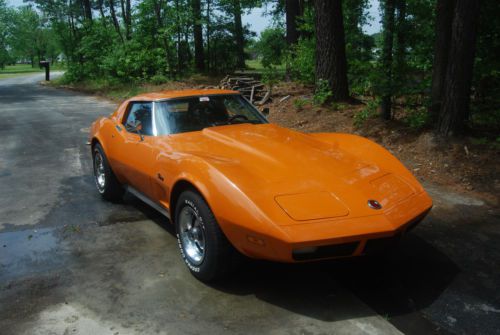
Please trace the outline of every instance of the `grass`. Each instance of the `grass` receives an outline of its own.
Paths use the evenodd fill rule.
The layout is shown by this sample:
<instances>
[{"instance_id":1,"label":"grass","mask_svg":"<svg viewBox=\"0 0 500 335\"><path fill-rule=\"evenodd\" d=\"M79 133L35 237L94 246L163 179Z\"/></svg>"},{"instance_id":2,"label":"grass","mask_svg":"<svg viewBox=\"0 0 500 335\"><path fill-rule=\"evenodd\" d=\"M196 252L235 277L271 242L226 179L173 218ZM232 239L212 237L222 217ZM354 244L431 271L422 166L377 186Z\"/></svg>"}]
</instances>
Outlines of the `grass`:
<instances>
[{"instance_id":1,"label":"grass","mask_svg":"<svg viewBox=\"0 0 500 335\"><path fill-rule=\"evenodd\" d=\"M253 60L247 60L246 63L248 70L258 72L264 72L265 69L260 60L256 59L251 59ZM286 68L285 64L283 64L273 67L279 72L285 72Z\"/></svg>"},{"instance_id":2,"label":"grass","mask_svg":"<svg viewBox=\"0 0 500 335\"><path fill-rule=\"evenodd\" d=\"M18 64L14 65L8 65L4 67L6 68L0 69L0 79L11 78L21 76L32 73L40 72L43 70L36 67L32 68L30 64Z\"/></svg>"},{"instance_id":3,"label":"grass","mask_svg":"<svg viewBox=\"0 0 500 335\"><path fill-rule=\"evenodd\" d=\"M0 70L0 79L3 79L17 77L35 73L43 72L45 70L38 67L33 67L29 64L17 64L15 65L8 65L4 68ZM55 66L51 66L51 70L60 70L65 68L60 64L56 64Z\"/></svg>"},{"instance_id":4,"label":"grass","mask_svg":"<svg viewBox=\"0 0 500 335\"><path fill-rule=\"evenodd\" d=\"M57 87L65 87L85 92L102 96L110 99L114 101L119 101L147 92L160 90L160 85L144 85L132 83L114 83L104 79L96 80L88 80L77 83L72 83L68 85L65 81L63 76L51 81L49 85Z\"/></svg>"},{"instance_id":5,"label":"grass","mask_svg":"<svg viewBox=\"0 0 500 335\"><path fill-rule=\"evenodd\" d=\"M151 82L136 82L122 83L115 80L111 80L103 78L101 79L86 80L78 83L68 83L63 76L53 80L48 84L55 87L63 87L101 96L117 102L123 101L125 99L147 92L154 92L166 90L184 89L208 85L213 86L219 82L220 78L211 76L193 75L194 76L183 78L181 82L172 80L161 84L155 84Z\"/></svg>"}]
</instances>

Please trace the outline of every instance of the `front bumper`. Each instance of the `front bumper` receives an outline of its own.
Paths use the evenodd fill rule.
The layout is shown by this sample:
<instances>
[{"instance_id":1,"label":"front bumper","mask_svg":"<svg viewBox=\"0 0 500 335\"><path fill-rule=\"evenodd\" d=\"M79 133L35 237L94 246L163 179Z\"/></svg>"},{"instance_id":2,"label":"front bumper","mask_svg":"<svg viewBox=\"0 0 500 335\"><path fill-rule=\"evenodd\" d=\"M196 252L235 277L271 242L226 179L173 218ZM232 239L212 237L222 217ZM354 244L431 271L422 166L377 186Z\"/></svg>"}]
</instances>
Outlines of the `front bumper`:
<instances>
[{"instance_id":1,"label":"front bumper","mask_svg":"<svg viewBox=\"0 0 500 335\"><path fill-rule=\"evenodd\" d=\"M347 218L340 220L320 220L320 221L281 227L288 239L278 239L271 236L265 236L257 235L252 232L244 232L246 243L238 248L249 257L282 262L297 262L346 257L358 256L383 250L398 242L401 236L416 226L428 213L432 206L432 201L426 193L422 192L377 215L354 218Z\"/></svg>"}]
</instances>

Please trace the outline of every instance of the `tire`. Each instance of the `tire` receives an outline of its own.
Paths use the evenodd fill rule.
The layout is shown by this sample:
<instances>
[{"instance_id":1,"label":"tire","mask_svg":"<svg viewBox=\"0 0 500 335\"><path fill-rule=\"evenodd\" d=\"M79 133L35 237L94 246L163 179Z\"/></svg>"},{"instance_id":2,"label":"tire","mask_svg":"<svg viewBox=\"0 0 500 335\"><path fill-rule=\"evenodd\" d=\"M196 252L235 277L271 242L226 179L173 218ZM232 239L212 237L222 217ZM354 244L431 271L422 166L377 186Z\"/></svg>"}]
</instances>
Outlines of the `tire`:
<instances>
[{"instance_id":1,"label":"tire","mask_svg":"<svg viewBox=\"0 0 500 335\"><path fill-rule=\"evenodd\" d=\"M206 282L211 282L222 279L232 272L236 267L241 256L224 235L206 201L196 192L190 190L182 192L176 204L175 215L175 225L178 244L183 260L192 274L201 281Z\"/></svg>"},{"instance_id":2,"label":"tire","mask_svg":"<svg viewBox=\"0 0 500 335\"><path fill-rule=\"evenodd\" d=\"M93 164L94 179L96 187L98 191L104 199L115 202L121 200L124 193L124 190L122 186L119 182L111 169L104 151L98 142L93 148L92 152Z\"/></svg>"}]
</instances>

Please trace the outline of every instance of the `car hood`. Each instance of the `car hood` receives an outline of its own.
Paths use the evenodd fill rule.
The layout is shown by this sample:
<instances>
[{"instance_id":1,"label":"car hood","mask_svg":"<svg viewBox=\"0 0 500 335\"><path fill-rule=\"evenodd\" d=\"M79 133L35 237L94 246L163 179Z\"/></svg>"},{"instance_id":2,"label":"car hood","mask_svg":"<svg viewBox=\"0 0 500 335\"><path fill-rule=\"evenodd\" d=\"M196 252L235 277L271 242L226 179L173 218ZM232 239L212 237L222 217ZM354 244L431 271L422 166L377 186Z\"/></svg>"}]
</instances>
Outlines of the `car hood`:
<instances>
[{"instance_id":1,"label":"car hood","mask_svg":"<svg viewBox=\"0 0 500 335\"><path fill-rule=\"evenodd\" d=\"M240 172L246 172L257 178L255 182L262 181L266 183L288 180L292 177L309 177L323 173L330 174L334 173L339 176L367 166L368 164L328 143L323 142L309 135L297 132L271 124L252 125L251 123L207 128L202 131L175 135L174 148L176 152L193 154L209 160L213 163L222 163L226 165L237 165Z\"/></svg>"},{"instance_id":2,"label":"car hood","mask_svg":"<svg viewBox=\"0 0 500 335\"><path fill-rule=\"evenodd\" d=\"M256 202L268 201L272 198L292 219L299 221L349 215L352 208L358 207L360 199L375 199L387 206L402 200L415 192L411 185L400 178L381 168L374 162L368 161L340 149L338 145L321 141L315 137L271 124L242 124L207 128L199 132L171 135L172 148L175 152L200 157L216 168L238 187ZM373 214L364 203L363 212L357 214Z\"/></svg>"}]
</instances>

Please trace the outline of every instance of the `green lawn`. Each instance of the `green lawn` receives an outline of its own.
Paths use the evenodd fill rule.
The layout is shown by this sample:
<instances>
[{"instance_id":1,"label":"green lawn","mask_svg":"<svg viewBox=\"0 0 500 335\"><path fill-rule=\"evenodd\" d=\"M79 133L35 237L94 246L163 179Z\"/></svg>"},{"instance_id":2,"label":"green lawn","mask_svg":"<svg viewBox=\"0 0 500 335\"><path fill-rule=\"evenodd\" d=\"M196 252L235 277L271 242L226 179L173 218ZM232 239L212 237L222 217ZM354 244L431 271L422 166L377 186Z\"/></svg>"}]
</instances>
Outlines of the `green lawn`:
<instances>
[{"instance_id":1,"label":"green lawn","mask_svg":"<svg viewBox=\"0 0 500 335\"><path fill-rule=\"evenodd\" d=\"M28 64L17 64L15 65L9 65L2 69L0 69L0 79L10 78L25 75L29 73L40 72L43 70L37 67L35 68L30 67L32 66Z\"/></svg>"},{"instance_id":2,"label":"green lawn","mask_svg":"<svg viewBox=\"0 0 500 335\"><path fill-rule=\"evenodd\" d=\"M32 73L42 72L45 70L38 67L33 67L29 64L18 64L14 65L9 65L2 69L0 69L0 79L10 78L15 77L21 76ZM56 66L51 66L51 70L60 70L64 68L59 64L54 65Z\"/></svg>"},{"instance_id":3,"label":"green lawn","mask_svg":"<svg viewBox=\"0 0 500 335\"><path fill-rule=\"evenodd\" d=\"M246 64L249 69L250 70L254 70L260 72L264 71L264 68L260 60L256 59L252 59L254 60L246 60ZM285 68L285 64L282 64L278 66L275 66L275 69L279 72L284 72L286 67Z\"/></svg>"}]
</instances>

